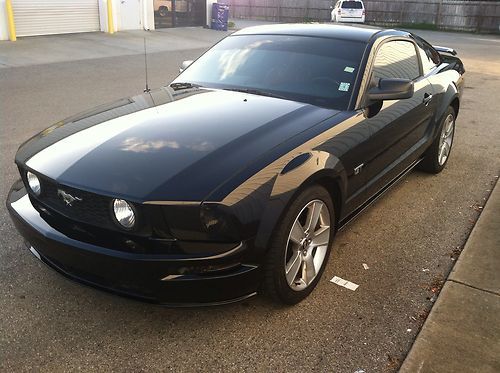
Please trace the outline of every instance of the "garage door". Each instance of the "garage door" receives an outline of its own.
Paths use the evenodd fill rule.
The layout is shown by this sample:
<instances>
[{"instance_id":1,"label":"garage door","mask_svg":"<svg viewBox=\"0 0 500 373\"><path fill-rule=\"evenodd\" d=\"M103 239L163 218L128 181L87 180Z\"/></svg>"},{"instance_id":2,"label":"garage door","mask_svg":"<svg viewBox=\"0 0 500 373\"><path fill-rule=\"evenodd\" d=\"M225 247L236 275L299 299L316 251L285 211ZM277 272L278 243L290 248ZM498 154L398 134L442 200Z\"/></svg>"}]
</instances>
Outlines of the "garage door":
<instances>
[{"instance_id":1,"label":"garage door","mask_svg":"<svg viewBox=\"0 0 500 373\"><path fill-rule=\"evenodd\" d=\"M13 0L12 3L17 36L23 36L70 33L100 31L98 0Z\"/></svg>"}]
</instances>

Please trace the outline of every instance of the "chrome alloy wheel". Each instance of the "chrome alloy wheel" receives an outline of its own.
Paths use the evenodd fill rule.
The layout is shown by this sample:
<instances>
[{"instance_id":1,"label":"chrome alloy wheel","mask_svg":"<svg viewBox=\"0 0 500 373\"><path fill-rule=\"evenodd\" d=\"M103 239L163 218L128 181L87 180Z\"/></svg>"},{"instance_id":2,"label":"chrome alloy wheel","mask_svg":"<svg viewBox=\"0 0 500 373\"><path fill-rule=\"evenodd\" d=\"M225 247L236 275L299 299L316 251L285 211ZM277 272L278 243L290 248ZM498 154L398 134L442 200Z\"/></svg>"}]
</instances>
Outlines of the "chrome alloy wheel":
<instances>
[{"instance_id":1,"label":"chrome alloy wheel","mask_svg":"<svg viewBox=\"0 0 500 373\"><path fill-rule=\"evenodd\" d=\"M296 291L300 291L308 287L316 277L322 266L327 252L331 231L330 226L330 213L326 204L320 200L312 200L299 213L294 222L288 237L287 246L285 256L285 273L287 282L291 289Z\"/></svg>"},{"instance_id":2,"label":"chrome alloy wheel","mask_svg":"<svg viewBox=\"0 0 500 373\"><path fill-rule=\"evenodd\" d=\"M444 122L440 138L439 145L438 162L440 166L444 165L447 160L450 153L452 143L453 139L455 124L455 119L452 114L448 114Z\"/></svg>"}]
</instances>

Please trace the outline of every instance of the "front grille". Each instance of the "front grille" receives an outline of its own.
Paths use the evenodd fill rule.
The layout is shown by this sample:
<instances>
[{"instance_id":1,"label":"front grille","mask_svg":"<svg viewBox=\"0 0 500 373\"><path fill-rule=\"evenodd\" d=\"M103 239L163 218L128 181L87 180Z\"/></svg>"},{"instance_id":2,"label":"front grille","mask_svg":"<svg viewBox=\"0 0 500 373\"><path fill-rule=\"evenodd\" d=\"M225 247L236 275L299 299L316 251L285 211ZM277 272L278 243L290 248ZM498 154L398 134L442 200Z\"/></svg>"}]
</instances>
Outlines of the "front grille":
<instances>
[{"instance_id":1,"label":"front grille","mask_svg":"<svg viewBox=\"0 0 500 373\"><path fill-rule=\"evenodd\" d=\"M42 204L70 219L92 225L116 229L111 216L111 198L59 184L49 179L44 178L40 178L42 194L35 198ZM70 204L65 201L64 196L68 199L75 198Z\"/></svg>"},{"instance_id":2,"label":"front grille","mask_svg":"<svg viewBox=\"0 0 500 373\"><path fill-rule=\"evenodd\" d=\"M163 213L160 206L144 206L140 204L133 204L136 212L136 225L132 231L124 231L114 219L112 208L112 197L97 194L61 184L43 175L36 173L40 181L41 187L41 194L37 196L29 192L30 200L43 219L55 229L76 240L90 243L96 245L126 252L159 254L170 253L179 253L178 248L173 248L171 243L175 240L169 231L163 217ZM25 168L19 168L26 190L30 191L27 181ZM63 192L77 199L70 204L65 202Z\"/></svg>"}]
</instances>

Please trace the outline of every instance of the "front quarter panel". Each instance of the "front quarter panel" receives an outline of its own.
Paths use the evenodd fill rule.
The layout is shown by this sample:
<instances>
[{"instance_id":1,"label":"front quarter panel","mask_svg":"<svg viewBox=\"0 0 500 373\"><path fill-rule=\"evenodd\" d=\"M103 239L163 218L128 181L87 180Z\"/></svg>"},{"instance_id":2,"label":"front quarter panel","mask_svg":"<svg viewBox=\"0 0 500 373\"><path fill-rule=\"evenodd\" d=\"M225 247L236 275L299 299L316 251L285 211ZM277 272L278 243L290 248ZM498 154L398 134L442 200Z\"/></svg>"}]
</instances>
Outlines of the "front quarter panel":
<instances>
[{"instance_id":1,"label":"front quarter panel","mask_svg":"<svg viewBox=\"0 0 500 373\"><path fill-rule=\"evenodd\" d=\"M203 203L204 206L223 205L231 209L234 221L238 221L243 239L255 237L256 254L266 251L273 232L294 196L300 191L303 186L320 179L335 183L334 197L338 208L337 214L339 218L349 212L340 210L353 191L348 189L348 180L352 175L352 171L346 170L345 165L356 164L362 156L362 146L369 137L369 129L362 125L363 114L357 112L344 112L281 144L263 157L276 160L268 162L263 158L237 175L229 182L234 184L234 180L242 180L231 192L222 197L220 201L208 200ZM263 164L268 164L258 169Z\"/></svg>"},{"instance_id":2,"label":"front quarter panel","mask_svg":"<svg viewBox=\"0 0 500 373\"><path fill-rule=\"evenodd\" d=\"M308 159L299 166L286 173L281 172L274 177L274 181L270 196L263 210L262 217L258 226L256 245L257 248L267 248L275 228L287 210L288 205L293 201L295 195L299 193L302 187L323 180L329 180L328 185L335 183L340 190L337 197L339 204L343 204L347 186L347 177L343 166L338 157L331 153L325 151L315 150L310 150Z\"/></svg>"}]
</instances>

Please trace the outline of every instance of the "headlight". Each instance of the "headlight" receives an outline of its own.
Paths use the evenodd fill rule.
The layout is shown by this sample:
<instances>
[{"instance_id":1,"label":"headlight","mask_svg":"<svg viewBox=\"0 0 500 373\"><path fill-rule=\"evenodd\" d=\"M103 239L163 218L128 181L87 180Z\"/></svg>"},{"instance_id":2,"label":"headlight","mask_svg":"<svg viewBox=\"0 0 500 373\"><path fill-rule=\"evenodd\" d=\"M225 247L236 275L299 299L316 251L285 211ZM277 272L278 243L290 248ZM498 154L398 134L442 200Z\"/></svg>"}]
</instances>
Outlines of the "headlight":
<instances>
[{"instance_id":1,"label":"headlight","mask_svg":"<svg viewBox=\"0 0 500 373\"><path fill-rule=\"evenodd\" d=\"M130 205L125 200L119 199L114 199L113 204L113 209L115 217L119 224L124 228L129 229L133 227L135 223L135 215L134 211Z\"/></svg>"},{"instance_id":2,"label":"headlight","mask_svg":"<svg viewBox=\"0 0 500 373\"><path fill-rule=\"evenodd\" d=\"M28 183L30 188L33 192L34 194L38 196L41 192L41 185L39 180L37 176L34 174L28 171L26 174Z\"/></svg>"}]
</instances>

